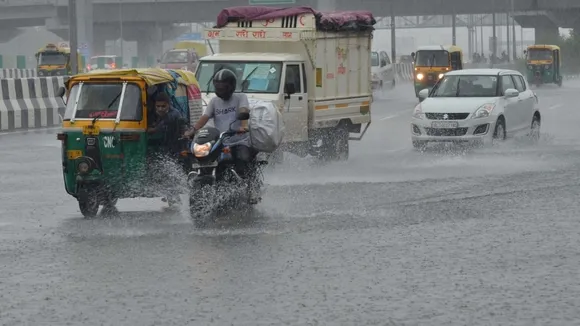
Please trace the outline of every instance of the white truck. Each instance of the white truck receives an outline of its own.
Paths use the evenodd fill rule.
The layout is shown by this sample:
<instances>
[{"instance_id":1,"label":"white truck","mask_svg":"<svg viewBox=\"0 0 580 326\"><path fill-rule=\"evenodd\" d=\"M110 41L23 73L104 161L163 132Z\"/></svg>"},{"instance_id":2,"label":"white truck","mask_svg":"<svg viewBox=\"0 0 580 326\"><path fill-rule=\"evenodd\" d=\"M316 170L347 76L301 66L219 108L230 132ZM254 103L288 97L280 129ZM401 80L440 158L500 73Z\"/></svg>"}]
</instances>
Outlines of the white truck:
<instances>
[{"instance_id":1,"label":"white truck","mask_svg":"<svg viewBox=\"0 0 580 326\"><path fill-rule=\"evenodd\" d=\"M245 15L240 7L236 7L237 22L226 22L222 28L205 29L206 40L218 40L220 53L201 58L196 74L205 102L214 96L211 80L215 72L224 68L234 71L238 76L238 91L243 91L249 98L270 101L283 113L286 128L284 140L281 149L303 157L309 154L321 158L335 160L347 160L349 151L349 140L361 140L371 123L370 109L372 98L370 65L372 32L375 21L370 13L363 15L354 12L334 13L327 16L314 11L310 12L303 7L282 9L274 8L276 12L266 12L265 19L256 18L251 20L240 17ZM356 29L336 28L337 22L345 26L352 26L358 22L360 26ZM360 133L359 137L351 137L349 133ZM335 31L327 25L334 24ZM259 16L252 10L252 17Z\"/></svg>"}]
</instances>

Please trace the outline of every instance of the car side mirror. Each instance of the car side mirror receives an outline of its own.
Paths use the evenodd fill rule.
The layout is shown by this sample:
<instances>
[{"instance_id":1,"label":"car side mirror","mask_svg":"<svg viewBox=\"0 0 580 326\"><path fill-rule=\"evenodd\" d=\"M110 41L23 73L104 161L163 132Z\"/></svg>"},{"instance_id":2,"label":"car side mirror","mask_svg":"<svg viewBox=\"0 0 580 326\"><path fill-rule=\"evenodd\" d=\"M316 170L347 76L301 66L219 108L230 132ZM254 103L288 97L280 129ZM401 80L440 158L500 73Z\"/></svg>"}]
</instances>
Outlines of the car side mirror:
<instances>
[{"instance_id":1,"label":"car side mirror","mask_svg":"<svg viewBox=\"0 0 580 326\"><path fill-rule=\"evenodd\" d=\"M427 89L423 89L417 94L419 95L419 99L422 101L427 98L428 98L429 93L429 89L425 88Z\"/></svg>"},{"instance_id":2,"label":"car side mirror","mask_svg":"<svg viewBox=\"0 0 580 326\"><path fill-rule=\"evenodd\" d=\"M248 112L239 112L236 117L238 121L239 120L242 121L249 120L250 118L250 113Z\"/></svg>"},{"instance_id":3,"label":"car side mirror","mask_svg":"<svg viewBox=\"0 0 580 326\"><path fill-rule=\"evenodd\" d=\"M57 91L56 95L61 98L65 95L66 92L65 87L61 86Z\"/></svg>"},{"instance_id":4,"label":"car side mirror","mask_svg":"<svg viewBox=\"0 0 580 326\"><path fill-rule=\"evenodd\" d=\"M507 98L513 98L519 96L519 91L515 89L508 89L504 92L504 96Z\"/></svg>"},{"instance_id":5,"label":"car side mirror","mask_svg":"<svg viewBox=\"0 0 580 326\"><path fill-rule=\"evenodd\" d=\"M289 96L296 93L295 83L286 83L285 86L285 93L287 96L288 99L289 97Z\"/></svg>"}]
</instances>

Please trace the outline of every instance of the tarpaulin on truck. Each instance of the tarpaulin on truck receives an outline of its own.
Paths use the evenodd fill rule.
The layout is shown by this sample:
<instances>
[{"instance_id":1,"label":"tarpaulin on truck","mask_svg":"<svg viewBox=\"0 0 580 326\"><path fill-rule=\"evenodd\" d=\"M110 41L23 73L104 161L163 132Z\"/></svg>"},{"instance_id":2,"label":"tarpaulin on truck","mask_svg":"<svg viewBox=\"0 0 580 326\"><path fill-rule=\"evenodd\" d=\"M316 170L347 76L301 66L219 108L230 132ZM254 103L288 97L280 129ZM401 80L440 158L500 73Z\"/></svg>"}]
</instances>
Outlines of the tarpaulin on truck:
<instances>
[{"instance_id":1,"label":"tarpaulin on truck","mask_svg":"<svg viewBox=\"0 0 580 326\"><path fill-rule=\"evenodd\" d=\"M376 21L370 11L341 11L326 13L320 12L308 7L277 8L262 6L239 6L237 7L231 7L223 9L218 15L217 20L217 25L213 28L220 28L224 27L229 23L245 21L266 20L300 15L305 14L313 14L315 17L317 30L330 32L347 31L363 31L374 30L374 26Z\"/></svg>"}]
</instances>

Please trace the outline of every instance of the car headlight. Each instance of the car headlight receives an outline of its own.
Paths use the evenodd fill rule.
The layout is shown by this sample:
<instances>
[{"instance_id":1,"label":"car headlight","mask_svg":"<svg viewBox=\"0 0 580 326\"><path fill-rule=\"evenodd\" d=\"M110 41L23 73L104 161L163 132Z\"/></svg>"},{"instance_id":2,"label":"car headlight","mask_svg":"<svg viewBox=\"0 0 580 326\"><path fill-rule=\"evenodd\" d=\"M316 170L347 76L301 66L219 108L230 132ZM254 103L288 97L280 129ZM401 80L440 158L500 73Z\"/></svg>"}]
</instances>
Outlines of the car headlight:
<instances>
[{"instance_id":1,"label":"car headlight","mask_svg":"<svg viewBox=\"0 0 580 326\"><path fill-rule=\"evenodd\" d=\"M413 118L419 119L423 119L425 116L423 112L422 113L422 108L421 104L418 104L415 108L413 114Z\"/></svg>"},{"instance_id":2,"label":"car headlight","mask_svg":"<svg viewBox=\"0 0 580 326\"><path fill-rule=\"evenodd\" d=\"M417 80L422 80L424 77L424 75L420 73L416 75Z\"/></svg>"},{"instance_id":3,"label":"car headlight","mask_svg":"<svg viewBox=\"0 0 580 326\"><path fill-rule=\"evenodd\" d=\"M193 155L200 158L209 155L211 148L211 143L209 142L202 144L193 143Z\"/></svg>"},{"instance_id":4,"label":"car headlight","mask_svg":"<svg viewBox=\"0 0 580 326\"><path fill-rule=\"evenodd\" d=\"M473 113L473 118L482 118L489 117L495 107L495 104L493 103L487 103L485 104L484 104L476 110L474 114Z\"/></svg>"}]
</instances>

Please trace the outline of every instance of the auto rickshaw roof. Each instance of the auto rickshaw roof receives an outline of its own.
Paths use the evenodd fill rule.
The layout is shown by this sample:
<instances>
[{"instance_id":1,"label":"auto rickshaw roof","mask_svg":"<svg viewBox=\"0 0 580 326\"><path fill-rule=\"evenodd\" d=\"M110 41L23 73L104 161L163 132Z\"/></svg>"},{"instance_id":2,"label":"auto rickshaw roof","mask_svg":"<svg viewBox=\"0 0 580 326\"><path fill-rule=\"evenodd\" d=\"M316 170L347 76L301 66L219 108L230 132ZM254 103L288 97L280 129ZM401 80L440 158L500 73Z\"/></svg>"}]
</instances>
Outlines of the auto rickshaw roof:
<instances>
[{"instance_id":1,"label":"auto rickshaw roof","mask_svg":"<svg viewBox=\"0 0 580 326\"><path fill-rule=\"evenodd\" d=\"M560 50L560 47L559 47L555 45L539 44L535 44L527 47L529 49L535 49L552 50Z\"/></svg>"},{"instance_id":2,"label":"auto rickshaw roof","mask_svg":"<svg viewBox=\"0 0 580 326\"><path fill-rule=\"evenodd\" d=\"M109 77L113 78L117 77L137 77L142 79L150 86L174 81L175 79L168 71L168 69L154 68L144 68L140 69L135 69L102 70L97 70L73 76L70 80L81 78L86 79L86 78L97 77L100 79L105 79ZM177 79L178 83L186 85L194 85L199 86L194 74L192 72L178 69L169 69L176 73L181 77Z\"/></svg>"},{"instance_id":3,"label":"auto rickshaw roof","mask_svg":"<svg viewBox=\"0 0 580 326\"><path fill-rule=\"evenodd\" d=\"M48 44L38 49L37 53L51 52L56 53L63 53L67 54L70 53L70 48L66 47L60 47L54 44Z\"/></svg>"},{"instance_id":4,"label":"auto rickshaw roof","mask_svg":"<svg viewBox=\"0 0 580 326\"><path fill-rule=\"evenodd\" d=\"M462 52L462 50L460 47L452 45L429 45L425 46L421 46L417 48L417 51L422 51L422 50L426 51L428 50L433 51L442 50L440 51L457 52Z\"/></svg>"}]
</instances>

